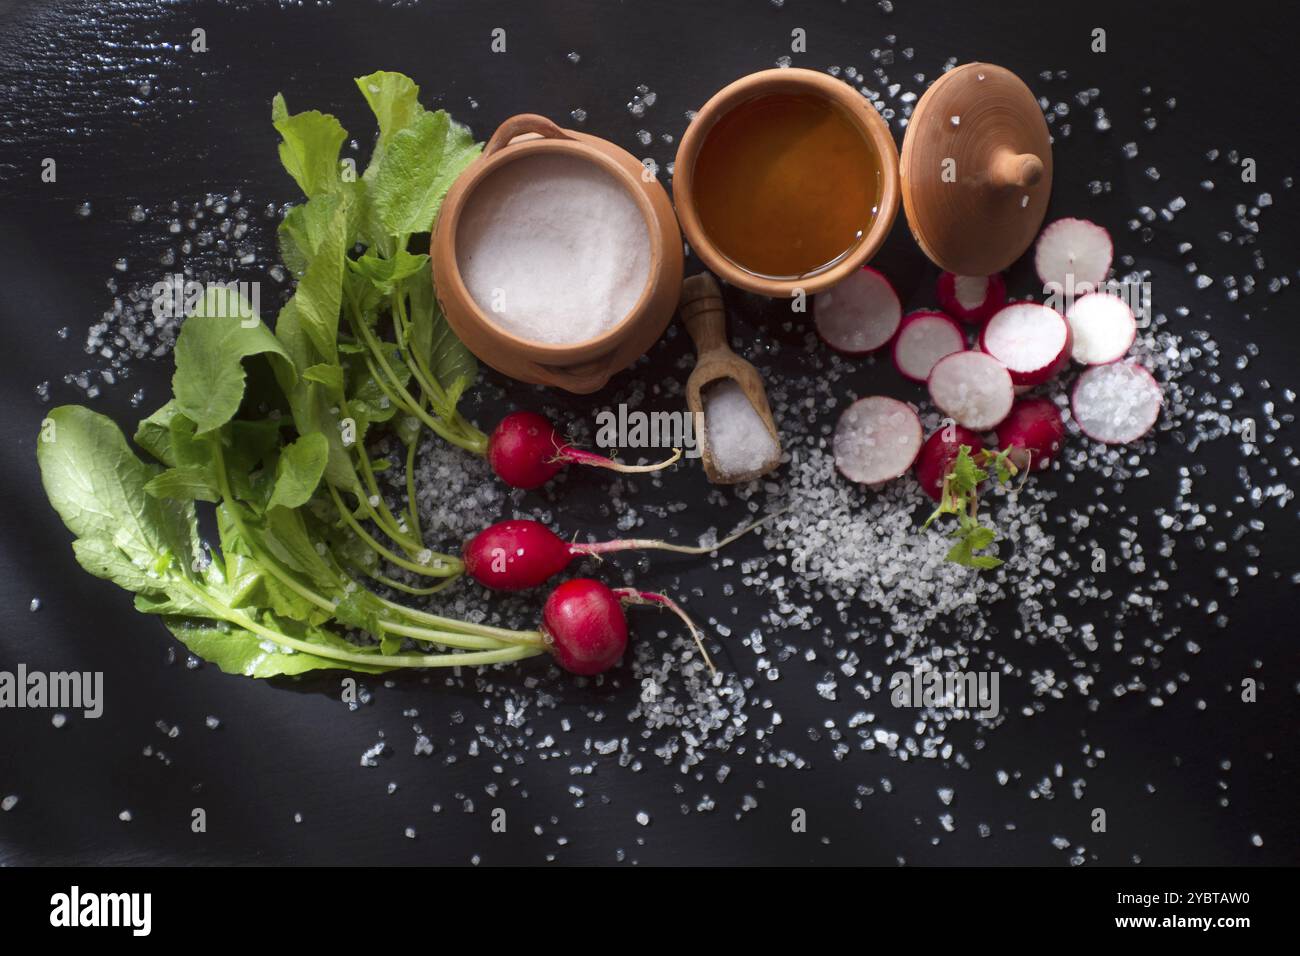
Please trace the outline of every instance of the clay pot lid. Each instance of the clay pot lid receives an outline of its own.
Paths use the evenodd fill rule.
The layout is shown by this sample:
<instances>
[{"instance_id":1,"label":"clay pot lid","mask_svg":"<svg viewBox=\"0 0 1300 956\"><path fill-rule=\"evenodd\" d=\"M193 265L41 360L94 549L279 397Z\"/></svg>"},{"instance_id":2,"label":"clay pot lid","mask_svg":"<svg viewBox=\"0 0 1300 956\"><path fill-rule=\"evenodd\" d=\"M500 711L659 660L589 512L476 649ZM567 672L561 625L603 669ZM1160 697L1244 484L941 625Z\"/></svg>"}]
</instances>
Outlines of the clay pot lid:
<instances>
[{"instance_id":1,"label":"clay pot lid","mask_svg":"<svg viewBox=\"0 0 1300 956\"><path fill-rule=\"evenodd\" d=\"M1034 95L1014 73L992 64L968 63L943 74L922 96L910 118L900 158L900 181L905 214L917 244L942 269L960 275L990 275L1008 267L1025 252L1038 233L1049 200L1052 177L1052 155L1047 125Z\"/></svg>"}]
</instances>

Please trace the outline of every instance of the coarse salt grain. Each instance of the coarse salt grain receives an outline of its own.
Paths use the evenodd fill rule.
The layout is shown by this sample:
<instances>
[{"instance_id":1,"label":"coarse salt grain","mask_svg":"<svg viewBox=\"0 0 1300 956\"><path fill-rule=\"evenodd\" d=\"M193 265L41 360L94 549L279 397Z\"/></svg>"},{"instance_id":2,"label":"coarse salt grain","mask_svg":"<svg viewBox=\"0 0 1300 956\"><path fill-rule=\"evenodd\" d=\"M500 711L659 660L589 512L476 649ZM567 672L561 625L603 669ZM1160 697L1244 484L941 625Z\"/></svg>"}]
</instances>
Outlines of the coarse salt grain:
<instances>
[{"instance_id":1,"label":"coarse salt grain","mask_svg":"<svg viewBox=\"0 0 1300 956\"><path fill-rule=\"evenodd\" d=\"M706 389L703 396L706 443L715 466L720 473L728 477L763 471L774 463L779 453L778 444L738 383L733 380L723 380Z\"/></svg>"}]
</instances>

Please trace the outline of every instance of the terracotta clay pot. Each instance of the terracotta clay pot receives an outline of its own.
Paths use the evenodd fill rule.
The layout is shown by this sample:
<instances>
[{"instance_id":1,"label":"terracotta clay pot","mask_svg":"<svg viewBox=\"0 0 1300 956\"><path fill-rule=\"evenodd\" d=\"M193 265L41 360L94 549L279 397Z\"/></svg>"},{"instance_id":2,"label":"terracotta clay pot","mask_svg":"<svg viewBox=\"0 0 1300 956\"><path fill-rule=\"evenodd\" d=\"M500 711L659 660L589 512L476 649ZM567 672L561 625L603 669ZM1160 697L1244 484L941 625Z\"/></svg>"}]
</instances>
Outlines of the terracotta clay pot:
<instances>
[{"instance_id":1,"label":"terracotta clay pot","mask_svg":"<svg viewBox=\"0 0 1300 956\"><path fill-rule=\"evenodd\" d=\"M516 380L548 385L583 394L599 390L609 378L644 354L664 332L677 306L683 274L683 247L676 219L666 191L635 157L603 139L560 127L540 115L520 114L504 121L487 143L481 156L459 176L444 199L431 238L431 260L437 296L447 320L458 337L480 360ZM632 310L620 323L597 337L580 343L556 345L527 340L500 328L470 296L459 271L456 250L457 229L464 209L477 187L500 168L519 159L546 153L566 154L598 165L627 189L644 216L651 246L648 283Z\"/></svg>"},{"instance_id":2,"label":"terracotta clay pot","mask_svg":"<svg viewBox=\"0 0 1300 956\"><path fill-rule=\"evenodd\" d=\"M810 295L831 287L862 267L875 254L886 239L896 217L899 201L898 151L888 126L871 103L853 87L824 73L796 68L776 68L748 75L721 89L701 108L684 133L675 159L673 185L677 215L691 248L713 273L735 286L770 297L791 297L798 289ZM839 106L857 126L876 154L882 178L880 205L872 226L854 249L832 266L813 274L790 279L779 279L756 275L739 267L720 252L704 230L697 211L693 193L694 167L702 146L715 124L732 109L758 96L776 93L818 96Z\"/></svg>"}]
</instances>

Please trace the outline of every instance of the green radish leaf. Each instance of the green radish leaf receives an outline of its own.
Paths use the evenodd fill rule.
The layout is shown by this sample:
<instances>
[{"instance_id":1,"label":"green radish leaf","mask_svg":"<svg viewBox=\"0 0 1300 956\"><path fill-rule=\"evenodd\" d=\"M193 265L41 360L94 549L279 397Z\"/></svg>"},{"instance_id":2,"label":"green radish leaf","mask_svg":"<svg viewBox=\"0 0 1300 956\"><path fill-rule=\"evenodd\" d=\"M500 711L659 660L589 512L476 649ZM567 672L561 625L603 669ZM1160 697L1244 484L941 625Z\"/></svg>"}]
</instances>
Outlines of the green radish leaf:
<instances>
[{"instance_id":1,"label":"green radish leaf","mask_svg":"<svg viewBox=\"0 0 1300 956\"><path fill-rule=\"evenodd\" d=\"M164 580L150 570L137 565L119 548L109 540L102 538L77 538L71 543L77 561L85 570L96 577L111 581L126 590L134 592L160 592L165 586Z\"/></svg>"},{"instance_id":2,"label":"green radish leaf","mask_svg":"<svg viewBox=\"0 0 1300 956\"><path fill-rule=\"evenodd\" d=\"M343 663L277 646L266 638L229 623L203 623L178 617L165 619L166 626L195 655L218 666L224 673L259 678L296 675L318 670L345 669L367 673L382 673L388 668L352 663ZM292 622L275 621L275 626L290 636L326 647L356 652L357 648L321 629L295 627Z\"/></svg>"},{"instance_id":3,"label":"green radish leaf","mask_svg":"<svg viewBox=\"0 0 1300 956\"><path fill-rule=\"evenodd\" d=\"M347 249L349 245L348 223L350 198L336 201L327 221L322 224L322 231L311 259L307 264L292 298L281 312L291 310L319 357L327 364L337 364L337 344L340 313L343 301L343 284Z\"/></svg>"},{"instance_id":4,"label":"green radish leaf","mask_svg":"<svg viewBox=\"0 0 1300 956\"><path fill-rule=\"evenodd\" d=\"M447 113L440 111L421 113L406 127L392 135L375 164L373 177L368 176L368 195L377 224L388 236L399 237L430 231L443 198L454 180L479 154L481 149L466 128L451 121Z\"/></svg>"},{"instance_id":5,"label":"green radish leaf","mask_svg":"<svg viewBox=\"0 0 1300 956\"><path fill-rule=\"evenodd\" d=\"M430 395L435 412L449 422L454 416L461 397L474 383L478 374L478 361L452 331L435 299L430 272L424 271L406 281L405 287L410 303L411 340L410 347L414 354L422 357L443 392L442 396Z\"/></svg>"},{"instance_id":6,"label":"green radish leaf","mask_svg":"<svg viewBox=\"0 0 1300 956\"><path fill-rule=\"evenodd\" d=\"M193 505L154 498L144 490L159 468L142 463L131 451L113 420L80 406L61 406L49 412L37 441L37 457L45 493L67 527L77 538L98 540L100 554L108 544L121 553L126 561L138 568L159 575L174 567L188 568L196 538Z\"/></svg>"},{"instance_id":7,"label":"green radish leaf","mask_svg":"<svg viewBox=\"0 0 1300 956\"><path fill-rule=\"evenodd\" d=\"M393 428L403 445L408 447L413 443L419 441L422 433L423 423L413 415L398 415L394 420Z\"/></svg>"},{"instance_id":8,"label":"green radish leaf","mask_svg":"<svg viewBox=\"0 0 1300 956\"><path fill-rule=\"evenodd\" d=\"M307 368L302 374L304 380L319 383L333 399L339 399L344 395L345 385L344 369L339 365L321 363Z\"/></svg>"},{"instance_id":9,"label":"green radish leaf","mask_svg":"<svg viewBox=\"0 0 1300 956\"><path fill-rule=\"evenodd\" d=\"M296 380L291 359L276 337L264 326L239 293L224 287L208 288L195 311L183 324L175 348L176 369L173 379L176 409L195 423L199 436L225 425L238 411L244 395L245 377L242 360L253 355L268 354L274 362L284 363L277 373Z\"/></svg>"},{"instance_id":10,"label":"green radish leaf","mask_svg":"<svg viewBox=\"0 0 1300 956\"><path fill-rule=\"evenodd\" d=\"M271 609L276 615L284 619L319 624L329 619L329 613L259 564L256 551L273 554L264 520L245 509L241 509L240 516L245 529L254 540L245 539L233 519L233 508L241 506L225 500L216 508L218 527L222 549L226 554L240 554L251 560L238 569L240 590L247 605Z\"/></svg>"},{"instance_id":11,"label":"green radish leaf","mask_svg":"<svg viewBox=\"0 0 1300 956\"><path fill-rule=\"evenodd\" d=\"M335 117L313 110L292 115L288 114L283 96L277 92L272 105L272 122L282 138L279 148L280 159L285 169L295 180L305 195L312 197L331 191L340 183L339 150L348 135Z\"/></svg>"},{"instance_id":12,"label":"green radish leaf","mask_svg":"<svg viewBox=\"0 0 1300 956\"><path fill-rule=\"evenodd\" d=\"M419 88L410 78L399 72L377 71L366 76L356 78L355 82L377 119L380 131L373 155L379 155L397 131L409 127L424 110L418 100Z\"/></svg>"},{"instance_id":13,"label":"green radish leaf","mask_svg":"<svg viewBox=\"0 0 1300 956\"><path fill-rule=\"evenodd\" d=\"M414 255L400 248L393 258L384 258L369 252L358 259L348 259L348 266L357 274L365 277L384 295L391 295L396 287L410 277L429 271L429 256L424 254Z\"/></svg>"},{"instance_id":14,"label":"green radish leaf","mask_svg":"<svg viewBox=\"0 0 1300 956\"><path fill-rule=\"evenodd\" d=\"M318 549L308 530L302 511L276 507L266 513L264 540L269 551L276 559L295 571L305 576L312 586L328 597L335 597L340 585L341 579L336 567L328 556L328 550Z\"/></svg>"},{"instance_id":15,"label":"green radish leaf","mask_svg":"<svg viewBox=\"0 0 1300 956\"><path fill-rule=\"evenodd\" d=\"M155 498L174 499L180 501L197 501L215 502L220 500L222 494L211 476L210 469L204 467L182 466L167 469L154 477L146 484L145 491Z\"/></svg>"},{"instance_id":16,"label":"green radish leaf","mask_svg":"<svg viewBox=\"0 0 1300 956\"><path fill-rule=\"evenodd\" d=\"M179 413L175 400L170 400L138 424L134 439L137 445L149 453L156 459L166 465L175 465L176 462L172 456L171 434L170 430L172 418Z\"/></svg>"},{"instance_id":17,"label":"green radish leaf","mask_svg":"<svg viewBox=\"0 0 1300 956\"><path fill-rule=\"evenodd\" d=\"M319 433L310 433L302 436L282 450L277 464L275 484L267 508L271 509L277 506L292 509L306 503L314 495L326 468L329 452L329 445L325 436Z\"/></svg>"}]
</instances>

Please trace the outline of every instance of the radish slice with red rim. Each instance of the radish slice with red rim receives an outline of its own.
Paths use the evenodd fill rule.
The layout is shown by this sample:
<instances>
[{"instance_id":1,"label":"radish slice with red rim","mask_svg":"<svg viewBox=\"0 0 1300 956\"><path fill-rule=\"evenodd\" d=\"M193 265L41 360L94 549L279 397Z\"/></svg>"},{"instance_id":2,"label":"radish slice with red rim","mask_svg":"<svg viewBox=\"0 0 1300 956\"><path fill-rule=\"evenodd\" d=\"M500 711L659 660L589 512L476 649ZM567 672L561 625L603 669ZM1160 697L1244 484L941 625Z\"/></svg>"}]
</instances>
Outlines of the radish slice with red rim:
<instances>
[{"instance_id":1,"label":"radish slice with red rim","mask_svg":"<svg viewBox=\"0 0 1300 956\"><path fill-rule=\"evenodd\" d=\"M936 362L947 355L966 349L965 334L955 321L941 312L919 311L905 316L893 344L893 361L900 374L913 381L924 383Z\"/></svg>"},{"instance_id":2,"label":"radish slice with red rim","mask_svg":"<svg viewBox=\"0 0 1300 956\"><path fill-rule=\"evenodd\" d=\"M968 324L980 325L1000 309L1006 302L1005 282L1001 274L986 276L960 276L944 271L937 282L937 295L940 307L950 316Z\"/></svg>"},{"instance_id":3,"label":"radish slice with red rim","mask_svg":"<svg viewBox=\"0 0 1300 956\"><path fill-rule=\"evenodd\" d=\"M836 467L844 477L855 482L875 486L902 475L912 466L922 446L923 434L919 417L909 404L884 396L871 396L856 401L842 413L834 431L832 445Z\"/></svg>"},{"instance_id":4,"label":"radish slice with red rim","mask_svg":"<svg viewBox=\"0 0 1300 956\"><path fill-rule=\"evenodd\" d=\"M1104 293L1093 293L1082 296L1075 301L1066 314L1073 335L1072 356L1075 361L1087 365L1101 365L1118 360L1128 352L1136 338L1136 319L1129 305L1120 297Z\"/></svg>"},{"instance_id":5,"label":"radish slice with red rim","mask_svg":"<svg viewBox=\"0 0 1300 956\"><path fill-rule=\"evenodd\" d=\"M1038 238L1035 253L1035 266L1039 279L1046 285L1055 283L1062 290L1082 291L1079 286L1087 283L1089 291L1095 291L1105 279L1112 263L1113 247L1110 235L1106 229L1088 220L1075 218L1064 218L1055 221L1044 228Z\"/></svg>"},{"instance_id":6,"label":"radish slice with red rim","mask_svg":"<svg viewBox=\"0 0 1300 956\"><path fill-rule=\"evenodd\" d=\"M1129 443L1143 437L1155 424L1163 401L1162 390L1148 370L1138 363L1116 362L1089 368L1078 376L1071 397L1072 414L1083 433L1097 441L1109 444Z\"/></svg>"},{"instance_id":7,"label":"radish slice with red rim","mask_svg":"<svg viewBox=\"0 0 1300 956\"><path fill-rule=\"evenodd\" d=\"M997 359L983 352L970 350L956 353L945 357L935 364L928 380L929 393L935 405L958 424L977 432L989 431L1005 418L1013 405L1014 391L1010 373Z\"/></svg>"},{"instance_id":8,"label":"radish slice with red rim","mask_svg":"<svg viewBox=\"0 0 1300 956\"><path fill-rule=\"evenodd\" d=\"M981 349L996 358L1010 373L1014 386L1034 386L1047 380L1068 364L1071 346L1071 328L1062 315L1049 307L1033 303L1014 303L1003 308L985 324L980 337Z\"/></svg>"},{"instance_id":9,"label":"radish slice with red rim","mask_svg":"<svg viewBox=\"0 0 1300 956\"><path fill-rule=\"evenodd\" d=\"M885 346L898 330L902 316L902 308L898 296L887 278L876 270L865 266L832 288L817 294L814 300L814 323L819 337L830 347L840 353L852 356L864 355Z\"/></svg>"}]
</instances>

